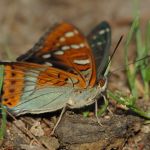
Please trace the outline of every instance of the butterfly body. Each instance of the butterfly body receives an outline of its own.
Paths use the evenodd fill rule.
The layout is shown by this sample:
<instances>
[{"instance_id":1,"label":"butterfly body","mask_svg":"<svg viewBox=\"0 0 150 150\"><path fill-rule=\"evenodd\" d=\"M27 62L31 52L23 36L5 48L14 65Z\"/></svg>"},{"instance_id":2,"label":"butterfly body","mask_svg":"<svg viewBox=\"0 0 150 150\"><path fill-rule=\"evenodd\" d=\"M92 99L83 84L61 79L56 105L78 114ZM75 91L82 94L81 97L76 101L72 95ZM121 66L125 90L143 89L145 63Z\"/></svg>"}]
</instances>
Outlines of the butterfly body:
<instances>
[{"instance_id":1,"label":"butterfly body","mask_svg":"<svg viewBox=\"0 0 150 150\"><path fill-rule=\"evenodd\" d=\"M106 67L108 60L108 56L107 56L110 43L110 27L106 22L102 22L100 25L89 34L88 41L79 31L79 30L72 25L67 23L63 23L58 25L52 29L52 31L47 32L33 48L23 55L18 58L18 62L10 63L1 63L0 68L4 75L3 80L3 85L1 93L1 100L2 104L6 106L11 113L18 115L29 113L36 114L55 111L67 106L71 108L78 108L86 106L91 104L100 97L102 92L106 89L107 83L107 79L103 77L103 73Z\"/></svg>"}]
</instances>

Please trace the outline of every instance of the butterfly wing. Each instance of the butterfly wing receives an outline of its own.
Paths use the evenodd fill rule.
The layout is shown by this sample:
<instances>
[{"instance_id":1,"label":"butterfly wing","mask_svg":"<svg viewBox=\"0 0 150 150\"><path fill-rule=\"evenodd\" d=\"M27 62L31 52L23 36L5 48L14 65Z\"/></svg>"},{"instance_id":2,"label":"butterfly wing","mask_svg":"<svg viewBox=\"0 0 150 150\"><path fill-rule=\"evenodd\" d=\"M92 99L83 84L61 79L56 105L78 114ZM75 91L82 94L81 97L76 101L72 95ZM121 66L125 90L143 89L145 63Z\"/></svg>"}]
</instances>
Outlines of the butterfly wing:
<instances>
[{"instance_id":1,"label":"butterfly wing","mask_svg":"<svg viewBox=\"0 0 150 150\"><path fill-rule=\"evenodd\" d=\"M25 54L16 59L19 61L24 61L33 62L35 63L44 64L55 67L80 76L83 82L81 83L83 83L82 87L86 87L89 86L93 87L95 83L96 79L96 76L95 63L91 49L88 44L84 36L80 33L78 29L76 29L73 25L66 23L62 23L57 25L44 35L34 47Z\"/></svg>"},{"instance_id":2,"label":"butterfly wing","mask_svg":"<svg viewBox=\"0 0 150 150\"><path fill-rule=\"evenodd\" d=\"M4 77L3 82L3 87L1 96L0 96L2 104L6 106L10 111L17 115L23 114L26 113L38 113L49 112L57 110L63 108L66 104L73 90L78 89L80 81L80 77L77 76L73 74L55 68L42 65L38 64L28 63L3 63L0 67L1 71L3 70Z\"/></svg>"},{"instance_id":3,"label":"butterfly wing","mask_svg":"<svg viewBox=\"0 0 150 150\"><path fill-rule=\"evenodd\" d=\"M88 41L90 45L91 46L95 61L96 65L96 73L97 79L95 80L99 81L99 80L104 73L106 68L108 64L108 58L109 52L111 41L111 29L108 23L106 22L102 22L94 28L89 34L87 37Z\"/></svg>"}]
</instances>

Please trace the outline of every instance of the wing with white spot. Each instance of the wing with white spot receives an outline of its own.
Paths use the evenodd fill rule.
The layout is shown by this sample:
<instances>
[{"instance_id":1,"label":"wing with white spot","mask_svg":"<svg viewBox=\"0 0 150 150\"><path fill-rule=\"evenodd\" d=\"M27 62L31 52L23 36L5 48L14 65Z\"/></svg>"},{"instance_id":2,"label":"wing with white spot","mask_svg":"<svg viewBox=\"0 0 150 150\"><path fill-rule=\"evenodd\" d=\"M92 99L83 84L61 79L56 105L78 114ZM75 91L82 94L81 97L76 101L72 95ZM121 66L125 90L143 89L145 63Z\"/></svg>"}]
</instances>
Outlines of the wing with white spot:
<instances>
[{"instance_id":1,"label":"wing with white spot","mask_svg":"<svg viewBox=\"0 0 150 150\"><path fill-rule=\"evenodd\" d=\"M97 79L99 82L100 77L102 76L105 71L106 68L108 64L108 58L109 52L111 41L111 29L108 23L106 22L102 22L92 30L87 37L88 39L88 41L93 51L94 57L95 57L96 69Z\"/></svg>"},{"instance_id":2,"label":"wing with white spot","mask_svg":"<svg viewBox=\"0 0 150 150\"><path fill-rule=\"evenodd\" d=\"M44 35L34 47L25 54L21 56L16 60L21 61L25 61L37 63L44 64L55 67L79 76L82 78L84 85L82 85L82 87L86 87L90 85L91 87L95 85L96 77L95 62L93 56L92 51L84 36L79 31L79 30L72 25L67 23L62 23L57 25Z\"/></svg>"}]
</instances>

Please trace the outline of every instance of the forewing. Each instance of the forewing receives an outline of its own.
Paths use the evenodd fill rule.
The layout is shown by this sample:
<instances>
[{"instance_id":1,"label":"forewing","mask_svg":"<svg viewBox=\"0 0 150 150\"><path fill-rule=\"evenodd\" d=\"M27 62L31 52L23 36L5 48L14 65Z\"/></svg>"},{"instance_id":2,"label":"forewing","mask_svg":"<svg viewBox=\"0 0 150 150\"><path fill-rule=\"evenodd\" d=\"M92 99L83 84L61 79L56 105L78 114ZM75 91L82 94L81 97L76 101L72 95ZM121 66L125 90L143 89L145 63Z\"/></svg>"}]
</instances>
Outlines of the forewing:
<instances>
[{"instance_id":1,"label":"forewing","mask_svg":"<svg viewBox=\"0 0 150 150\"><path fill-rule=\"evenodd\" d=\"M94 58L95 58L96 68L96 73L97 79L95 80L99 81L99 80L103 75L108 64L108 58L109 52L111 41L111 29L108 23L106 22L102 22L92 30L87 37L88 39L88 41L90 45L93 52Z\"/></svg>"},{"instance_id":2,"label":"forewing","mask_svg":"<svg viewBox=\"0 0 150 150\"><path fill-rule=\"evenodd\" d=\"M91 87L94 86L96 80L96 76L95 63L91 49L88 44L85 38L79 31L79 30L72 25L67 23L62 23L58 25L57 25L44 35L34 47L25 54L21 56L16 60L21 61L25 61L37 63L42 64L46 64L46 65L55 67L80 76L84 82L84 85L81 85L85 87L90 85Z\"/></svg>"}]
</instances>

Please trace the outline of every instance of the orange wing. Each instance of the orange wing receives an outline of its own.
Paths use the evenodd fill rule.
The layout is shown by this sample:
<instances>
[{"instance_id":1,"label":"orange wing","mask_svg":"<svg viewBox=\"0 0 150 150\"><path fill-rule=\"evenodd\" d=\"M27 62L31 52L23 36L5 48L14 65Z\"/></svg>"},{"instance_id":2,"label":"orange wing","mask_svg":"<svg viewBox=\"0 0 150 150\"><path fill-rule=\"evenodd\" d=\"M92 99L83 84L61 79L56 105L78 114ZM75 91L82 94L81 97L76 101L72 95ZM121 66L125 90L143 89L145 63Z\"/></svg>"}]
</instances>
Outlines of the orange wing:
<instances>
[{"instance_id":1,"label":"orange wing","mask_svg":"<svg viewBox=\"0 0 150 150\"><path fill-rule=\"evenodd\" d=\"M79 30L72 25L67 23L62 23L57 25L45 34L34 47L25 54L21 56L16 60L21 61L25 61L43 64L57 68L71 73L80 76L80 81L82 81L82 87L86 87L89 86L93 87L95 85L96 77L96 70L95 63L91 49L88 44L85 38L79 31Z\"/></svg>"}]
</instances>

